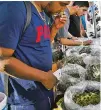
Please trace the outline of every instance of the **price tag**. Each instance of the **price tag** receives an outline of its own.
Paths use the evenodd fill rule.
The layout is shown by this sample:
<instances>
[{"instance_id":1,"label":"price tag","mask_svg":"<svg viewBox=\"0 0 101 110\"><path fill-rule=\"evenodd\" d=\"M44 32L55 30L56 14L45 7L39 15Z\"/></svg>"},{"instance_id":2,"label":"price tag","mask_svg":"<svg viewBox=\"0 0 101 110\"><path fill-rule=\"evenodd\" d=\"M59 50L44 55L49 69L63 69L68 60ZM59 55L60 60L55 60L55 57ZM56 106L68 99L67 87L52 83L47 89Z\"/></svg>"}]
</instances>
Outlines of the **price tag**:
<instances>
[{"instance_id":1,"label":"price tag","mask_svg":"<svg viewBox=\"0 0 101 110\"><path fill-rule=\"evenodd\" d=\"M61 69L59 69L53 73L56 77L59 81L60 79L60 78L62 75Z\"/></svg>"}]
</instances>

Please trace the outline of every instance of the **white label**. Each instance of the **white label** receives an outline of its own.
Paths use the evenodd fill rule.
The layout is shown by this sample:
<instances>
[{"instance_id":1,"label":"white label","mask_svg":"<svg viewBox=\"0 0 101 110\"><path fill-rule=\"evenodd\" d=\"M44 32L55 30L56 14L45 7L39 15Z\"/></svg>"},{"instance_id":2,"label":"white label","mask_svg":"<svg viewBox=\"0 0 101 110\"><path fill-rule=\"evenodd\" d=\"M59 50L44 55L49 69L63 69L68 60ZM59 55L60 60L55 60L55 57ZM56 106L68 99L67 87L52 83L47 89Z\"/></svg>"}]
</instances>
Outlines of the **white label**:
<instances>
[{"instance_id":1,"label":"white label","mask_svg":"<svg viewBox=\"0 0 101 110\"><path fill-rule=\"evenodd\" d=\"M61 69L59 69L53 73L56 77L59 81L60 79L60 78L62 75Z\"/></svg>"}]
</instances>

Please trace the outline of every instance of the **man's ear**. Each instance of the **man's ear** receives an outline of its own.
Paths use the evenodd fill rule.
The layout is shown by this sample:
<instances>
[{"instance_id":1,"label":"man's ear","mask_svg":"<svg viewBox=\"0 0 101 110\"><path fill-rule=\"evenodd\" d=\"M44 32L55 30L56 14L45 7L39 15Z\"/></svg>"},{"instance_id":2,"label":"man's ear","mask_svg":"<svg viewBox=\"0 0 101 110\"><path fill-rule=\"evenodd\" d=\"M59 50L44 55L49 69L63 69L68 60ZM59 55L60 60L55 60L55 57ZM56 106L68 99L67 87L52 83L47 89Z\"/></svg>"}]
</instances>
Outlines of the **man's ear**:
<instances>
[{"instance_id":1,"label":"man's ear","mask_svg":"<svg viewBox=\"0 0 101 110\"><path fill-rule=\"evenodd\" d=\"M79 10L79 6L75 5L77 6L74 6L74 10L77 12Z\"/></svg>"}]
</instances>

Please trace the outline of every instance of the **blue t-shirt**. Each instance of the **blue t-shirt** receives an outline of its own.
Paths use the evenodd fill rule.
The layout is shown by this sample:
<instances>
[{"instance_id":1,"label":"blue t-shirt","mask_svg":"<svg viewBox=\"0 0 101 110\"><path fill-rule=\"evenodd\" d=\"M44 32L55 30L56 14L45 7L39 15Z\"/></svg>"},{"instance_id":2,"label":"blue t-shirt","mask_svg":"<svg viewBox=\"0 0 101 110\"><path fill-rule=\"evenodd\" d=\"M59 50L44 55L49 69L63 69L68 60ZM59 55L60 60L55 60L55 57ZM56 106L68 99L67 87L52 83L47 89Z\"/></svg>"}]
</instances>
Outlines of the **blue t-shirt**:
<instances>
[{"instance_id":1,"label":"blue t-shirt","mask_svg":"<svg viewBox=\"0 0 101 110\"><path fill-rule=\"evenodd\" d=\"M24 4L25 3L21 1L19 2L0 2L0 47L3 47L13 49L15 50L14 54L14 58L15 57L26 64L30 66L41 70L46 72L52 69L52 56L50 40L50 30L48 26L42 19L34 6L31 3L32 16L30 24L23 36L21 36L26 20L26 9ZM21 105L32 104L43 99L44 99L45 95L49 96L48 95L48 90L44 88L44 86L40 83L35 81L31 81L18 78L11 78L10 76L9 81L9 99L8 103L11 104L19 104ZM19 41L20 37L22 39ZM36 73L39 74L41 73Z\"/></svg>"},{"instance_id":2,"label":"blue t-shirt","mask_svg":"<svg viewBox=\"0 0 101 110\"><path fill-rule=\"evenodd\" d=\"M82 24L84 28L85 31L86 29L86 24L85 15L84 15L80 17L81 19Z\"/></svg>"}]
</instances>

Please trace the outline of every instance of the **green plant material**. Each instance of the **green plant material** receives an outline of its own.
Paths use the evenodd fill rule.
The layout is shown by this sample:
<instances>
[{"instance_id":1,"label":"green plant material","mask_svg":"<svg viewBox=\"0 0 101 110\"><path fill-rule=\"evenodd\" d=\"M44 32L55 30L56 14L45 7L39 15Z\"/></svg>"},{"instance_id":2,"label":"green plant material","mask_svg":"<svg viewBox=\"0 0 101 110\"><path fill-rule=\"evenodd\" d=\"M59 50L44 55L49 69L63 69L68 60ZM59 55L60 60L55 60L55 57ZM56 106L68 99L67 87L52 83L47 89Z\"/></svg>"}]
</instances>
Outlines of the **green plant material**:
<instances>
[{"instance_id":1,"label":"green plant material","mask_svg":"<svg viewBox=\"0 0 101 110\"><path fill-rule=\"evenodd\" d=\"M63 92L61 93L65 93L65 92L68 87L74 85L69 81L68 80L64 82L63 81L59 82L57 86L57 90Z\"/></svg>"},{"instance_id":2,"label":"green plant material","mask_svg":"<svg viewBox=\"0 0 101 110\"><path fill-rule=\"evenodd\" d=\"M62 51L55 51L57 52L53 52L52 55L53 62L57 62L57 61L62 59L63 58L63 54Z\"/></svg>"},{"instance_id":3,"label":"green plant material","mask_svg":"<svg viewBox=\"0 0 101 110\"><path fill-rule=\"evenodd\" d=\"M92 91L94 92L90 91L90 92L85 91L84 93L77 93L73 98L74 102L79 105L82 106L86 106L91 104L94 105L98 104L100 101L100 92L98 91Z\"/></svg>"},{"instance_id":4,"label":"green plant material","mask_svg":"<svg viewBox=\"0 0 101 110\"><path fill-rule=\"evenodd\" d=\"M83 57L79 56L72 55L70 56L66 57L68 58L63 59L66 64L70 63L75 64L81 65L81 66L85 67L85 63L83 61Z\"/></svg>"},{"instance_id":5,"label":"green plant material","mask_svg":"<svg viewBox=\"0 0 101 110\"><path fill-rule=\"evenodd\" d=\"M60 99L59 100L56 104L58 105L56 106L61 106L62 109L63 107L64 98L63 97Z\"/></svg>"},{"instance_id":6,"label":"green plant material","mask_svg":"<svg viewBox=\"0 0 101 110\"><path fill-rule=\"evenodd\" d=\"M100 82L100 64L96 65L91 65L90 67L90 64L87 68L87 73L86 78L87 80L91 80Z\"/></svg>"},{"instance_id":7,"label":"green plant material","mask_svg":"<svg viewBox=\"0 0 101 110\"><path fill-rule=\"evenodd\" d=\"M63 74L60 81L58 82L57 87L57 91L59 91L64 94L67 88L74 85L75 84L81 81L77 78L74 78L68 75L64 74Z\"/></svg>"},{"instance_id":8,"label":"green plant material","mask_svg":"<svg viewBox=\"0 0 101 110\"><path fill-rule=\"evenodd\" d=\"M74 73L70 74L67 74L75 78L80 78L80 77L79 73Z\"/></svg>"},{"instance_id":9,"label":"green plant material","mask_svg":"<svg viewBox=\"0 0 101 110\"><path fill-rule=\"evenodd\" d=\"M91 52L91 47L87 46L84 46L79 52L79 54L85 53L90 54Z\"/></svg>"}]
</instances>

